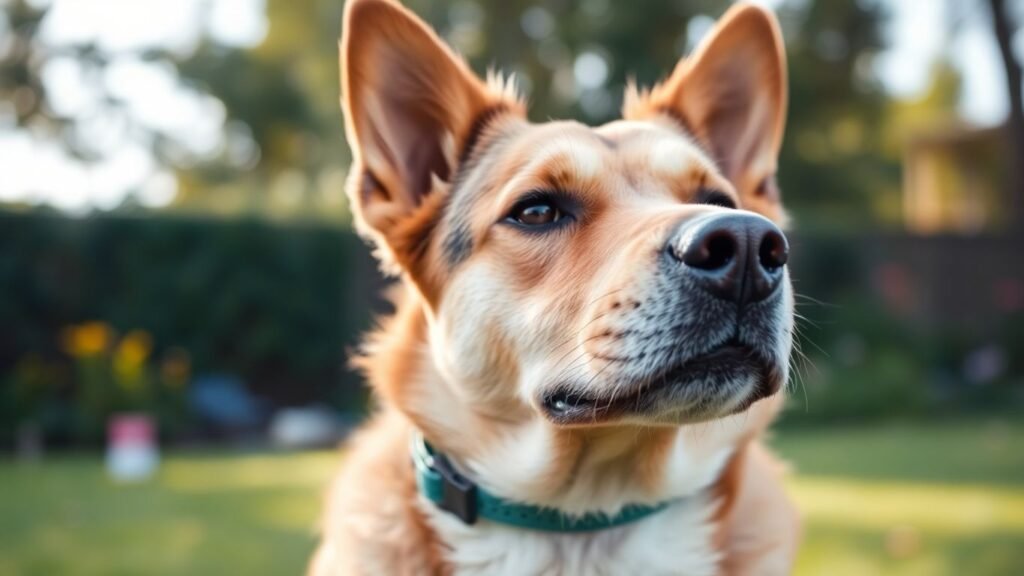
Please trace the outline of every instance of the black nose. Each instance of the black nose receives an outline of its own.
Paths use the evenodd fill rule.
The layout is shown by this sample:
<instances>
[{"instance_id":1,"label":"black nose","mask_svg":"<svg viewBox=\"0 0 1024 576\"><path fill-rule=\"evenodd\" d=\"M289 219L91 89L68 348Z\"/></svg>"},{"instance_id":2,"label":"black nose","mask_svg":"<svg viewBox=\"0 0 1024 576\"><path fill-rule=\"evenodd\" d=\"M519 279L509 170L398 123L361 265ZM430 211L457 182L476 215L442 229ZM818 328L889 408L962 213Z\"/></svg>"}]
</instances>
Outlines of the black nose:
<instances>
[{"instance_id":1,"label":"black nose","mask_svg":"<svg viewBox=\"0 0 1024 576\"><path fill-rule=\"evenodd\" d=\"M781 230L766 218L750 213L707 216L680 226L670 237L667 248L674 260L684 266L688 274L702 288L720 298L741 304L757 302L765 299L777 290L783 277L783 268L788 259L788 243Z\"/></svg>"}]
</instances>

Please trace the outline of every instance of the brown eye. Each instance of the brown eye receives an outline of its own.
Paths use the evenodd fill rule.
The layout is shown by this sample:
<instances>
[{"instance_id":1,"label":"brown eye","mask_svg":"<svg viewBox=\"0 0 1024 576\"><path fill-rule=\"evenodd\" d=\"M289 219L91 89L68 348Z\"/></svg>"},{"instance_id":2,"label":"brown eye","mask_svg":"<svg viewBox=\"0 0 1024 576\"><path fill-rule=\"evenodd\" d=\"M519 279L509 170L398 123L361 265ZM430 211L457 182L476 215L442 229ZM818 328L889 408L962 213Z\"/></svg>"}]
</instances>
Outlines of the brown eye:
<instances>
[{"instance_id":1,"label":"brown eye","mask_svg":"<svg viewBox=\"0 0 1024 576\"><path fill-rule=\"evenodd\" d=\"M526 199L516 205L506 219L524 227L542 227L554 224L562 220L565 216L564 212L550 199L543 197Z\"/></svg>"},{"instance_id":2,"label":"brown eye","mask_svg":"<svg viewBox=\"0 0 1024 576\"><path fill-rule=\"evenodd\" d=\"M512 216L518 223L530 226L538 226L548 224L555 222L561 218L561 214L556 207L550 204L540 202L519 208Z\"/></svg>"}]
</instances>

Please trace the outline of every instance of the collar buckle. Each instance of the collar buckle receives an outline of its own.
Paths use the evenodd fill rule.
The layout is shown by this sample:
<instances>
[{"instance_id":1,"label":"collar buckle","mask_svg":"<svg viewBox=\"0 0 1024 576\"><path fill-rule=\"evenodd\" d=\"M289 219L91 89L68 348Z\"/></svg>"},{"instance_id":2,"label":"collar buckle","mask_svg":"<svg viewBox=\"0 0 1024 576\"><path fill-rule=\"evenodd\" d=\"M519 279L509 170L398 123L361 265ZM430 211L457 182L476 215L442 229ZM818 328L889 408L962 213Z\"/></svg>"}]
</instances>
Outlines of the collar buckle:
<instances>
[{"instance_id":1,"label":"collar buckle","mask_svg":"<svg viewBox=\"0 0 1024 576\"><path fill-rule=\"evenodd\" d=\"M477 500L477 488L474 483L457 472L445 455L435 454L433 458L432 468L441 475L443 482L442 498L438 505L443 509L459 517L464 523L471 525L475 523L478 517Z\"/></svg>"},{"instance_id":2,"label":"collar buckle","mask_svg":"<svg viewBox=\"0 0 1024 576\"><path fill-rule=\"evenodd\" d=\"M421 437L415 448L419 457L426 466L429 472L435 474L440 484L440 490L439 499L434 501L438 507L456 516L468 525L475 524L479 514L476 484L458 472L446 456L433 450Z\"/></svg>"}]
</instances>

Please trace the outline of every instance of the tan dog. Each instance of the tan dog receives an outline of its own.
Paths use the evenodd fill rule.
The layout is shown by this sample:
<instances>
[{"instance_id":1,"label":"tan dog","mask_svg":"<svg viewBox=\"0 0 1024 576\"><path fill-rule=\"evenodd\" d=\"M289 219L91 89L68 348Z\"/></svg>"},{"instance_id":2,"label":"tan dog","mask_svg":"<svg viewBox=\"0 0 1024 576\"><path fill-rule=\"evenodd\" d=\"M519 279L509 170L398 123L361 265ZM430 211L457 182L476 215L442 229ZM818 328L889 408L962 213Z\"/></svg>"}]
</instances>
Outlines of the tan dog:
<instances>
[{"instance_id":1,"label":"tan dog","mask_svg":"<svg viewBox=\"0 0 1024 576\"><path fill-rule=\"evenodd\" d=\"M627 93L623 119L594 129L575 122L529 123L522 103L501 79L479 80L416 16L390 0L349 0L341 45L343 109L354 156L349 191L359 230L372 241L384 266L403 278L396 313L369 342L360 363L380 400L381 410L345 452L345 466L329 494L322 542L309 570L316 576L339 574L783 574L789 571L799 534L797 516L782 491L779 470L756 440L776 413L787 381L793 319L785 237L777 226L785 217L774 182L786 101L785 63L778 26L771 14L753 6L734 6L698 50L652 91Z\"/></svg>"}]
</instances>

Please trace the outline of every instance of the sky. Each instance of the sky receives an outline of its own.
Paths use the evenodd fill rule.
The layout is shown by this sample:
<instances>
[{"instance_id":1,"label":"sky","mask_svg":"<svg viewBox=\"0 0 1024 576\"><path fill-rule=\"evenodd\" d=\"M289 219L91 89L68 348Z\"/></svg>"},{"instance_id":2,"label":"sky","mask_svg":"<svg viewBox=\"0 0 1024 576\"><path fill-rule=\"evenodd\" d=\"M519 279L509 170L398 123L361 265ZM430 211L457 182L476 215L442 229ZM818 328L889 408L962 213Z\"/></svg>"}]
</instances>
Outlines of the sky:
<instances>
[{"instance_id":1,"label":"sky","mask_svg":"<svg viewBox=\"0 0 1024 576\"><path fill-rule=\"evenodd\" d=\"M58 46L92 41L117 60L104 72L103 86L126 101L131 119L174 140L195 157L213 154L226 146L225 111L219 101L180 86L175 70L144 62L132 55L145 48L161 48L188 55L205 32L225 45L246 47L258 45L269 29L263 0L34 0L52 7L43 23L42 36L47 45ZM10 105L0 101L0 200L50 205L72 214L116 207L132 192L141 205L157 207L171 203L176 192L176 179L155 160L145 144L132 135L125 117L98 115L83 128L102 155L102 161L86 165L68 157L61 147L38 135L8 129L12 124ZM912 98L926 90L932 61L950 44L948 26L950 5L962 7L981 0L859 0L882 2L894 15L885 33L892 46L875 61L875 70L887 90L899 98ZM1008 111L1003 73L985 10L968 10L949 48L955 65L963 74L965 91L958 110L967 121L984 126L1001 123ZM73 59L53 59L42 72L53 99L49 102L59 113L78 114L97 109L99 94L89 92L82 77L89 72ZM602 61L582 58L576 62L578 76L593 78ZM1015 49L1024 59L1024 31L1015 38ZM788 0L758 0L771 7ZM1015 3L1024 19L1024 0ZM0 51L5 24L0 18Z\"/></svg>"},{"instance_id":2,"label":"sky","mask_svg":"<svg viewBox=\"0 0 1024 576\"><path fill-rule=\"evenodd\" d=\"M114 57L113 64L105 70L101 83L111 94L126 100L132 120L181 144L186 153L201 156L212 154L225 145L225 111L220 101L182 87L174 69L145 62L135 55L140 51L157 47L187 56L205 33L226 46L252 47L260 43L268 30L264 0L36 0L38 4L51 5L40 30L42 41L53 47L94 42L103 52ZM53 58L41 71L53 107L59 114L95 116L83 127L91 146L103 152L103 160L89 165L70 158L60 145L25 131L5 130L12 122L0 101L0 200L50 205L70 213L87 213L91 208L110 209L119 206L130 192L143 206L158 207L171 203L177 190L175 176L159 165L146 144L131 134L129 122L119 115L90 113L100 110L99 95L83 77L89 72L72 58ZM0 39L5 33L0 21Z\"/></svg>"},{"instance_id":3,"label":"sky","mask_svg":"<svg viewBox=\"0 0 1024 576\"><path fill-rule=\"evenodd\" d=\"M888 0L885 2L894 13L887 32L887 39L895 45L877 61L877 72L888 91L899 97L912 98L927 88L931 63L949 41L948 24L950 6L967 6L987 3L976 0L956 0L952 2L936 0ZM959 105L959 111L967 120L980 125L993 125L1003 121L1008 113L1004 73L997 45L992 35L987 10L968 10L966 18L949 48L953 63L964 76L964 93ZM1017 34L1017 52L1024 57L1024 34ZM1019 8L1024 2L1016 2Z\"/></svg>"}]
</instances>

